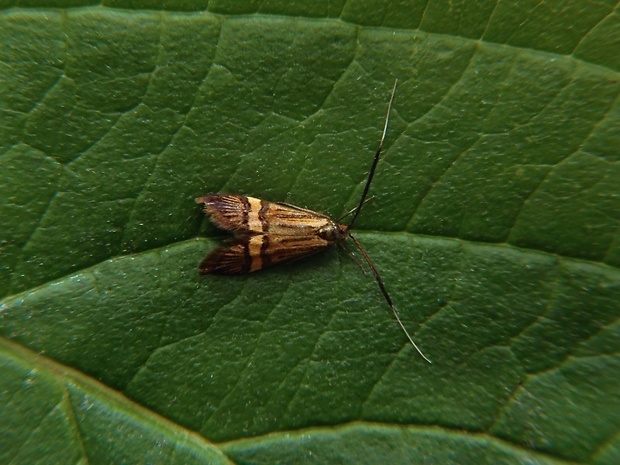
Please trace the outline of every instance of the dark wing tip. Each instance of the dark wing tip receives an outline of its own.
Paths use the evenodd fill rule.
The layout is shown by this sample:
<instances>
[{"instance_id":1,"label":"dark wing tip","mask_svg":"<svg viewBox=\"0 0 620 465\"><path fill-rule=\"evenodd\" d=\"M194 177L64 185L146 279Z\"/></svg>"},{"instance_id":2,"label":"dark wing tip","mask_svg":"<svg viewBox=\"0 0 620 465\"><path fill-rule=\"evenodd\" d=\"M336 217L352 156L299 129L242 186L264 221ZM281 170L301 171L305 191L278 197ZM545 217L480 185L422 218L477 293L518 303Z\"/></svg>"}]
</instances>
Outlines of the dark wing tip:
<instances>
[{"instance_id":1,"label":"dark wing tip","mask_svg":"<svg viewBox=\"0 0 620 465\"><path fill-rule=\"evenodd\" d=\"M199 204L203 203L205 204L213 202L218 196L217 194L215 195L211 194L213 195L208 195L201 197L195 198L195 202Z\"/></svg>"},{"instance_id":2,"label":"dark wing tip","mask_svg":"<svg viewBox=\"0 0 620 465\"><path fill-rule=\"evenodd\" d=\"M211 253L204 257L199 266L199 273L202 275L211 274L215 271L214 270L216 263L213 262L212 256L214 252L211 252Z\"/></svg>"},{"instance_id":3,"label":"dark wing tip","mask_svg":"<svg viewBox=\"0 0 620 465\"><path fill-rule=\"evenodd\" d=\"M238 242L228 246L224 245L216 249L205 257L199 265L199 273L202 275L210 274L233 275L244 273L248 271L249 264L245 255L245 244Z\"/></svg>"},{"instance_id":4,"label":"dark wing tip","mask_svg":"<svg viewBox=\"0 0 620 465\"><path fill-rule=\"evenodd\" d=\"M233 274L239 274L232 271L229 266L226 266L222 261L221 254L217 253L212 253L204 258L199 267L199 274L203 275L212 274L222 274L226 275Z\"/></svg>"}]
</instances>

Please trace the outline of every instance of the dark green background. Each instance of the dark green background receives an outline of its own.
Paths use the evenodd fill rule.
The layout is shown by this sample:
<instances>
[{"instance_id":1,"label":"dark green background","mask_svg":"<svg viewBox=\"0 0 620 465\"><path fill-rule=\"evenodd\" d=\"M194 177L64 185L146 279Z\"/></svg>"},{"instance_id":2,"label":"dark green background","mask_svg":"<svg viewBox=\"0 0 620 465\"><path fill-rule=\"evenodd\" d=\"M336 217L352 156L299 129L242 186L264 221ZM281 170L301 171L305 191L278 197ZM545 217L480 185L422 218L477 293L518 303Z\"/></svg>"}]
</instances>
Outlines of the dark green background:
<instances>
[{"instance_id":1,"label":"dark green background","mask_svg":"<svg viewBox=\"0 0 620 465\"><path fill-rule=\"evenodd\" d=\"M0 222L0 463L45 463L568 463L613 464L620 462L620 270L620 84L620 16L615 2L551 1L198 2L197 1L1 2L0 18ZM196 264L222 239L192 199L208 192L231 192L300 205L336 217L356 205L378 142L391 86L399 80L384 157L356 228L408 327L433 364L427 365L406 341L372 279L338 249L274 270L243 277L199 277Z\"/></svg>"}]
</instances>

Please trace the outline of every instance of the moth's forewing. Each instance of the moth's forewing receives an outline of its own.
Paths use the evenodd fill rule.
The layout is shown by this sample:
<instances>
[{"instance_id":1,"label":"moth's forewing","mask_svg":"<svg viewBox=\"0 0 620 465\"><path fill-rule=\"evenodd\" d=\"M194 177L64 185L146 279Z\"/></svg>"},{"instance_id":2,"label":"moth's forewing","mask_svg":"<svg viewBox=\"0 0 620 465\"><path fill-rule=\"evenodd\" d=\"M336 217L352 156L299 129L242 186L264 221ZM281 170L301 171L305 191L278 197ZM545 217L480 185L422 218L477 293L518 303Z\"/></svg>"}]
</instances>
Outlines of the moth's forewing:
<instances>
[{"instance_id":1,"label":"moth's forewing","mask_svg":"<svg viewBox=\"0 0 620 465\"><path fill-rule=\"evenodd\" d=\"M199 267L200 274L217 274L232 275L244 273L250 271L251 265L251 258L248 254L249 237L247 238L237 238L234 242L229 245L220 246L204 258Z\"/></svg>"},{"instance_id":2,"label":"moth's forewing","mask_svg":"<svg viewBox=\"0 0 620 465\"><path fill-rule=\"evenodd\" d=\"M287 204L270 202L250 197L238 195L223 195L215 194L195 199L199 203L204 203L204 211L210 215L213 222L216 226L235 233L235 237L228 243L216 249L203 260L200 266L200 274L238 274L256 271L269 266L294 260L316 253L337 242L323 238L318 233L326 228L338 228L335 222L327 216Z\"/></svg>"},{"instance_id":3,"label":"moth's forewing","mask_svg":"<svg viewBox=\"0 0 620 465\"><path fill-rule=\"evenodd\" d=\"M314 234L323 227L334 223L329 217L309 210L282 203L276 203L242 195L222 194L214 194L198 198L195 202L204 204L204 212L210 216L212 222L219 228L233 232L244 232L287 235Z\"/></svg>"},{"instance_id":4,"label":"moth's forewing","mask_svg":"<svg viewBox=\"0 0 620 465\"><path fill-rule=\"evenodd\" d=\"M223 195L216 194L198 198L195 202L204 204L204 213L209 214L212 222L218 227L225 230L233 232L244 231L249 231L248 226L248 222L250 207L249 199L245 196L237 195Z\"/></svg>"},{"instance_id":5,"label":"moth's forewing","mask_svg":"<svg viewBox=\"0 0 620 465\"><path fill-rule=\"evenodd\" d=\"M299 259L320 252L334 243L327 241L315 235L311 236L295 236L273 235L267 235L262 237L264 241L261 248L261 253L262 267L266 267Z\"/></svg>"},{"instance_id":6,"label":"moth's forewing","mask_svg":"<svg viewBox=\"0 0 620 465\"><path fill-rule=\"evenodd\" d=\"M262 205L259 215L263 220L263 232L271 235L286 236L315 236L321 229L335 225L332 219L325 215L288 204L264 201L260 201Z\"/></svg>"},{"instance_id":7,"label":"moth's forewing","mask_svg":"<svg viewBox=\"0 0 620 465\"><path fill-rule=\"evenodd\" d=\"M235 238L230 244L221 246L205 257L199 266L201 274L217 274L232 275L258 271L264 268L302 258L322 251L332 243L317 237L308 237L261 235L251 235L246 237Z\"/></svg>"}]
</instances>

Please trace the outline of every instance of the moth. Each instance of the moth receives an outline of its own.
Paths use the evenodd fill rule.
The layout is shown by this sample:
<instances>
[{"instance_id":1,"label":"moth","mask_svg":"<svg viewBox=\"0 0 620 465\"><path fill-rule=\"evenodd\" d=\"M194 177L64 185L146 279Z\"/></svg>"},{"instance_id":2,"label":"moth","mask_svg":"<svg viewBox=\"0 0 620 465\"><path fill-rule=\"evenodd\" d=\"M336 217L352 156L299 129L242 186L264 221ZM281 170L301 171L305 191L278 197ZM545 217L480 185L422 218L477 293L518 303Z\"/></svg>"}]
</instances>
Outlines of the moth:
<instances>
[{"instance_id":1,"label":"moth","mask_svg":"<svg viewBox=\"0 0 620 465\"><path fill-rule=\"evenodd\" d=\"M361 253L369 267L387 303L391 309L399 325L412 345L427 362L431 363L415 343L402 322L396 309L377 270L366 251L355 237L350 232L365 202L381 155L397 84L396 79L389 101L382 135L359 202L354 209L335 220L326 215L285 203L268 201L243 195L231 194L212 194L194 199L198 203L204 205L204 213L210 215L210 219L217 227L232 233L234 237L205 257L199 266L200 274L211 274L234 275L258 271L271 266L295 260L315 254L333 245L338 244L355 259L346 246L345 240L350 239ZM341 220L351 214L351 220L348 224L341 224Z\"/></svg>"}]
</instances>

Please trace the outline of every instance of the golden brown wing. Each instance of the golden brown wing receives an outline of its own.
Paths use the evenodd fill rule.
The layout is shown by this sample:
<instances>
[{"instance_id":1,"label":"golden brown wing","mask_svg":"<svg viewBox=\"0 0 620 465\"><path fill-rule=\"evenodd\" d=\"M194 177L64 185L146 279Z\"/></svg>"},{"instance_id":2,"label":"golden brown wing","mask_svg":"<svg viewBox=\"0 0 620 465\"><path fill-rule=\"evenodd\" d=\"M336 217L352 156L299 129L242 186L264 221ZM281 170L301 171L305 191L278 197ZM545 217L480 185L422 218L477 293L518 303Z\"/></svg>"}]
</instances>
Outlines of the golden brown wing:
<instances>
[{"instance_id":1,"label":"golden brown wing","mask_svg":"<svg viewBox=\"0 0 620 465\"><path fill-rule=\"evenodd\" d=\"M263 243L261 249L262 268L299 259L324 250L334 243L315 236L291 236L269 235L263 237Z\"/></svg>"},{"instance_id":2,"label":"golden brown wing","mask_svg":"<svg viewBox=\"0 0 620 465\"><path fill-rule=\"evenodd\" d=\"M337 226L333 220L327 216L313 211L287 204L272 202L262 201L262 207L259 217L265 220L263 232L266 234L281 236L309 236L316 235L319 230Z\"/></svg>"},{"instance_id":3,"label":"golden brown wing","mask_svg":"<svg viewBox=\"0 0 620 465\"><path fill-rule=\"evenodd\" d=\"M229 244L221 246L205 257L199 267L201 274L222 274L231 275L257 271L270 266L302 258L325 249L333 243L316 236L279 236L271 235L251 235L239 237Z\"/></svg>"},{"instance_id":4,"label":"golden brown wing","mask_svg":"<svg viewBox=\"0 0 620 465\"><path fill-rule=\"evenodd\" d=\"M204 204L204 212L210 215L212 222L220 228L228 231L241 233L287 235L295 236L304 235L315 235L318 230L327 226L336 226L334 222L327 216L305 209L286 204L271 202L241 195L219 194L215 194L197 198L195 202Z\"/></svg>"}]
</instances>

